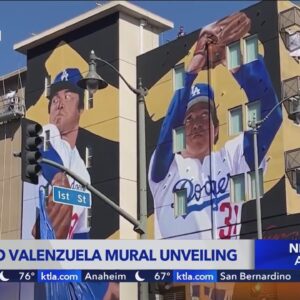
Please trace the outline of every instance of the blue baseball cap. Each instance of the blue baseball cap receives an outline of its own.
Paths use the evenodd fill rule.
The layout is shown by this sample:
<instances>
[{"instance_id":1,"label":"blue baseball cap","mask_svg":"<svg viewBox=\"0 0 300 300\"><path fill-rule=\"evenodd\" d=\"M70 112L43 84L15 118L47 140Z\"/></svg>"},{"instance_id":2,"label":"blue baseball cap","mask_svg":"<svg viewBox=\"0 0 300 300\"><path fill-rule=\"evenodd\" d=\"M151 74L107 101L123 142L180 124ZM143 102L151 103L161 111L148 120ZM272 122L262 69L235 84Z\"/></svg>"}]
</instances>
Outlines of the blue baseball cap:
<instances>
[{"instance_id":1,"label":"blue baseball cap","mask_svg":"<svg viewBox=\"0 0 300 300\"><path fill-rule=\"evenodd\" d=\"M78 68L67 68L57 74L53 82L50 87L50 94L49 98L51 99L55 93L63 89L69 89L69 90L77 93L81 96L83 96L84 90L78 86L78 81L82 79L83 78Z\"/></svg>"},{"instance_id":2,"label":"blue baseball cap","mask_svg":"<svg viewBox=\"0 0 300 300\"><path fill-rule=\"evenodd\" d=\"M210 85L203 83L199 83L201 84L196 84L191 87L189 100L186 111L188 111L191 107L197 103L202 102L206 102L210 104L214 110L214 114L215 112L215 106L214 97L214 93Z\"/></svg>"}]
</instances>

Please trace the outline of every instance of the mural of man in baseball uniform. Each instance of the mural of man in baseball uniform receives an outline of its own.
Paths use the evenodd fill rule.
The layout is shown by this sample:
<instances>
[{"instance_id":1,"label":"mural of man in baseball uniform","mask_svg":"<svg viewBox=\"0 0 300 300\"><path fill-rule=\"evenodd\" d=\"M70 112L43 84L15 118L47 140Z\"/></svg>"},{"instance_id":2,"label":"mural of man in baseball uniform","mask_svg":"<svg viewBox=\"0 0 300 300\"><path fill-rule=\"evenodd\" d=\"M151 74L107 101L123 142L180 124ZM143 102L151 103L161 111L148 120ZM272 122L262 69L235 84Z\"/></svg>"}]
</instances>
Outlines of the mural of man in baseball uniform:
<instances>
[{"instance_id":1,"label":"mural of man in baseball uniform","mask_svg":"<svg viewBox=\"0 0 300 300\"><path fill-rule=\"evenodd\" d=\"M59 73L56 77L50 88L49 104L48 108L49 114L49 124L43 126L43 137L48 143L44 152L43 156L61 164L67 167L78 174L87 181L90 182L90 176L81 157L76 147L76 142L78 133L80 116L82 112L84 104L83 100L84 96L84 91L77 86L77 83L82 77L78 69L74 68L68 68ZM54 185L77 189L83 189L75 180L67 176L57 168L43 165L43 175L39 182L39 187L43 186L49 194L48 200L45 208L55 236L54 238L60 239L73 238L74 234L88 233L86 208L78 206L63 205L52 201L51 187ZM37 229L35 225L32 231L33 236L37 236Z\"/></svg>"},{"instance_id":2,"label":"mural of man in baseball uniform","mask_svg":"<svg viewBox=\"0 0 300 300\"><path fill-rule=\"evenodd\" d=\"M68 68L58 73L51 85L50 90L48 110L49 114L49 124L43 126L43 137L47 145L42 153L43 157L49 159L65 166L81 176L85 181L90 182L90 176L82 159L76 147L76 142L78 134L80 117L84 107L84 91L76 85L82 77L80 71L76 68ZM87 213L87 209L80 206L71 206L53 202L51 190L53 185L76 189L82 189L82 186L72 178L66 175L58 169L42 163L42 174L39 180L39 220L34 226L32 230L32 236L44 239L59 239L88 238ZM60 298L63 299L73 299L72 290L76 297L82 297L86 299L118 299L118 284L104 282L100 284L90 284L85 283L77 284L58 284L54 283L46 284L46 294L48 300Z\"/></svg>"},{"instance_id":3,"label":"mural of man in baseball uniform","mask_svg":"<svg viewBox=\"0 0 300 300\"><path fill-rule=\"evenodd\" d=\"M227 141L219 151L213 151L213 145L217 142L219 133L219 123L214 94L212 87L205 83L192 84L200 71L209 69L225 62L227 45L240 39L250 30L251 21L244 13L240 12L204 27L197 41L193 57L186 70L184 87L176 91L172 99L161 128L157 146L152 156L149 168L149 184L154 200L155 222L155 232L156 238L190 239L208 239L215 238L219 239L238 238L240 229L242 203L232 203L230 193L230 178L235 175L254 170L253 143L253 137L251 131L246 131L231 140ZM265 117L272 107L276 105L278 101L262 57L255 60L228 71L244 91L249 102L260 100L261 110L261 118ZM259 167L264 170L266 165L264 158L276 133L281 125L282 119L281 108L277 107L270 117L261 126L258 137L259 151ZM186 148L179 153L173 153L172 146L172 130L183 126L186 139ZM186 208L184 214L176 215L174 209L174 196L179 191L184 191L186 195Z\"/></svg>"}]
</instances>

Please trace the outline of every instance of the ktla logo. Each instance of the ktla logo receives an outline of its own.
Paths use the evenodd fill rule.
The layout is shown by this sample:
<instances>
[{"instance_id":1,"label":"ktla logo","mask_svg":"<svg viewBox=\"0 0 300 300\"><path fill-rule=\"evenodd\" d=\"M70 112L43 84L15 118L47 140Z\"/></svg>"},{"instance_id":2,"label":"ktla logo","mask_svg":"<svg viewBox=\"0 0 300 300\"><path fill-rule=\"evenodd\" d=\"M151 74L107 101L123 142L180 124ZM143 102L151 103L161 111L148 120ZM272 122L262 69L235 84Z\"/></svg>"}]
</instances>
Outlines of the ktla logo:
<instances>
[{"instance_id":1,"label":"ktla logo","mask_svg":"<svg viewBox=\"0 0 300 300\"><path fill-rule=\"evenodd\" d=\"M0 29L0 43L2 40L2 31Z\"/></svg>"}]
</instances>

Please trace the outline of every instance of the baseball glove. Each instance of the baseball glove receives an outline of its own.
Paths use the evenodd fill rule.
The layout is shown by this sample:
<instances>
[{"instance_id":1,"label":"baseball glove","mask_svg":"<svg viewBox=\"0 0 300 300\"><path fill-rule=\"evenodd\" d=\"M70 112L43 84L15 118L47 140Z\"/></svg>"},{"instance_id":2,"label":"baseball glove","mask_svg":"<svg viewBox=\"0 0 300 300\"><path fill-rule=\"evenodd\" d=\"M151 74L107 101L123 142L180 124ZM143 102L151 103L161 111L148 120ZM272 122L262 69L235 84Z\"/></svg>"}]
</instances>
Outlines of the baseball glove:
<instances>
[{"instance_id":1,"label":"baseball glove","mask_svg":"<svg viewBox=\"0 0 300 300\"><path fill-rule=\"evenodd\" d=\"M205 67L214 67L225 60L226 56L226 46L238 40L244 36L250 29L251 21L245 13L239 12L234 14L209 25L203 28L200 33L195 50L194 56L200 54L204 56L206 55L206 60Z\"/></svg>"}]
</instances>

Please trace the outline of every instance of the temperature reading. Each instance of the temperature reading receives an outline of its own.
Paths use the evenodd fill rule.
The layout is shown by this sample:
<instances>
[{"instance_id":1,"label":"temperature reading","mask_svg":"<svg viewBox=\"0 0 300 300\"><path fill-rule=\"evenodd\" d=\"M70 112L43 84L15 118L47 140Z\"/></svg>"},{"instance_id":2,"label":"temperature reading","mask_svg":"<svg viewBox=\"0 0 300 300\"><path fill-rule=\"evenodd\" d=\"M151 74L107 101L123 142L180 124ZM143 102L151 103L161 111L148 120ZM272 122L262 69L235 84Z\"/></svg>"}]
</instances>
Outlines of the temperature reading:
<instances>
[{"instance_id":1,"label":"temperature reading","mask_svg":"<svg viewBox=\"0 0 300 300\"><path fill-rule=\"evenodd\" d=\"M19 272L20 278L19 277L20 281L24 280L22 281L30 281L35 274L34 272Z\"/></svg>"},{"instance_id":2,"label":"temperature reading","mask_svg":"<svg viewBox=\"0 0 300 300\"><path fill-rule=\"evenodd\" d=\"M157 281L164 281L165 278L170 276L171 274L170 272L166 272L160 271L162 272L156 272L154 276L154 279Z\"/></svg>"}]
</instances>

